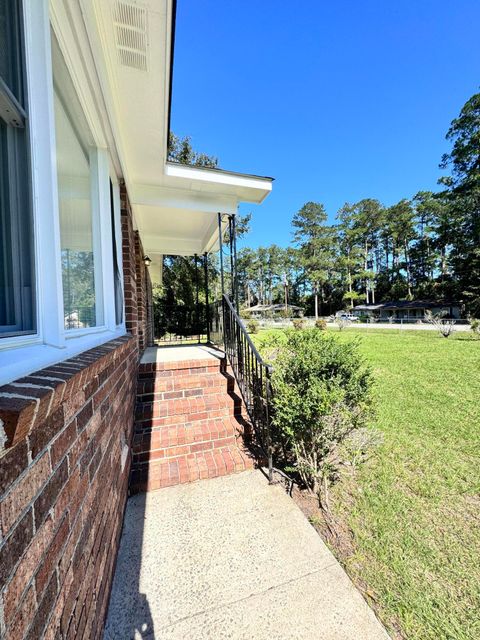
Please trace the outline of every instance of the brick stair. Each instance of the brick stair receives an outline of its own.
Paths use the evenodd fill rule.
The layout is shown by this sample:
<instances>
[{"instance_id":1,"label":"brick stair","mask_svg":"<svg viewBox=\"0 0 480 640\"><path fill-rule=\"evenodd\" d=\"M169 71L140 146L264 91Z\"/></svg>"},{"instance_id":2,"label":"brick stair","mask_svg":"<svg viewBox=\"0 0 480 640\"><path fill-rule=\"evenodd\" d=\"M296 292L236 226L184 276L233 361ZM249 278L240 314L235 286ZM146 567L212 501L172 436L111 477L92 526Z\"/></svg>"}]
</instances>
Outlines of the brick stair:
<instances>
[{"instance_id":1,"label":"brick stair","mask_svg":"<svg viewBox=\"0 0 480 640\"><path fill-rule=\"evenodd\" d=\"M211 357L206 359L165 362L141 363L139 368L133 446L133 458L130 485L131 493L153 490L172 485L225 475L254 467L253 458L243 445L244 435L249 433L249 425L233 376L228 373L225 360Z\"/></svg>"}]
</instances>

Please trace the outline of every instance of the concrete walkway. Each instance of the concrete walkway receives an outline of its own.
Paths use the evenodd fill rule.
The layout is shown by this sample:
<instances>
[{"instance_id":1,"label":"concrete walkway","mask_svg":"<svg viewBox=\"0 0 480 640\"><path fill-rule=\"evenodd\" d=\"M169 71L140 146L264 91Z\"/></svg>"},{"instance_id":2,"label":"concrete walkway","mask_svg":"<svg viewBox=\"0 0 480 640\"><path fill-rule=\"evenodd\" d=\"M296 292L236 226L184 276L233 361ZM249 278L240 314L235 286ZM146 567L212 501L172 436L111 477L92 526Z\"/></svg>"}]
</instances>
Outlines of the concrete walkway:
<instances>
[{"instance_id":1,"label":"concrete walkway","mask_svg":"<svg viewBox=\"0 0 480 640\"><path fill-rule=\"evenodd\" d=\"M294 640L387 640L387 634L331 553L294 503L279 486L269 486L259 470L169 488L129 498L104 638L110 640L168 638L196 640L251 639Z\"/></svg>"}]
</instances>

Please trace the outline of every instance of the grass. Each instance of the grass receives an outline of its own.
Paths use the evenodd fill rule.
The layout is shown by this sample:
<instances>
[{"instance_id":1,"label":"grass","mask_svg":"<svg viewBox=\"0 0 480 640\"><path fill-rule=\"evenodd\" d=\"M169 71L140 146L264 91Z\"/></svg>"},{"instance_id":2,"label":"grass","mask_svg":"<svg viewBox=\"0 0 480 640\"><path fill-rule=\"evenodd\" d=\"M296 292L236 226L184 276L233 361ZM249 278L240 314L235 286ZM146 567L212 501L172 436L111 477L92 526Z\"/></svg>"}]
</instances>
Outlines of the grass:
<instances>
[{"instance_id":1,"label":"grass","mask_svg":"<svg viewBox=\"0 0 480 640\"><path fill-rule=\"evenodd\" d=\"M336 517L346 523L353 535L354 551L341 559L348 572L357 583L365 585L388 629L410 640L478 640L480 634L480 341L460 332L447 340L432 331L364 330L350 328L337 335L339 340L348 340L361 336L360 349L374 371L377 408L375 426L383 432L383 442L369 462L359 469L355 475L337 484L333 490L333 507ZM261 333L256 340L261 345Z\"/></svg>"}]
</instances>

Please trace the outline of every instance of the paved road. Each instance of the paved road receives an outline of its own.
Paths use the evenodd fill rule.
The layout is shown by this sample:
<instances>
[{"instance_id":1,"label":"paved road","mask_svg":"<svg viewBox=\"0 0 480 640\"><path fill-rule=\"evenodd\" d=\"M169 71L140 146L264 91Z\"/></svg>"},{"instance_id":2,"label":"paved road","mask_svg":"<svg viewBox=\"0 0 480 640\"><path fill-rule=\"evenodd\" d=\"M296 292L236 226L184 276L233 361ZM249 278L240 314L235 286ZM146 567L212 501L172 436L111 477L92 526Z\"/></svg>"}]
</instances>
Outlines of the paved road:
<instances>
[{"instance_id":1,"label":"paved road","mask_svg":"<svg viewBox=\"0 0 480 640\"><path fill-rule=\"evenodd\" d=\"M436 327L430 324L424 323L420 324L414 323L397 324L383 323L361 323L353 322L348 326L353 327L369 329L387 329L410 330L418 330L437 331ZM470 331L470 326L467 324L456 324L454 331ZM338 326L334 322L326 324L332 327Z\"/></svg>"},{"instance_id":2,"label":"paved road","mask_svg":"<svg viewBox=\"0 0 480 640\"><path fill-rule=\"evenodd\" d=\"M389 640L385 630L318 535L295 504L279 486L269 486L259 470L159 490L130 498L128 502L105 634L107 640L167 638L201 640L246 639L305 640Z\"/></svg>"}]
</instances>

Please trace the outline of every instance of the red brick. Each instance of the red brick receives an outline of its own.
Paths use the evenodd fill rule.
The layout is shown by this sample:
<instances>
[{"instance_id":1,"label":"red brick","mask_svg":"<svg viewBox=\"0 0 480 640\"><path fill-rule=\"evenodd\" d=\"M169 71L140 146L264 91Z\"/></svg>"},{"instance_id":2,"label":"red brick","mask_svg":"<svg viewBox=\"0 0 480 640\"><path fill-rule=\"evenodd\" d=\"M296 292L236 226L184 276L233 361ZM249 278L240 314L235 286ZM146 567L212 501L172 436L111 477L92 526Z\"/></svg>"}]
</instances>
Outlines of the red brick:
<instances>
[{"instance_id":1,"label":"red brick","mask_svg":"<svg viewBox=\"0 0 480 640\"><path fill-rule=\"evenodd\" d=\"M38 528L45 518L48 512L55 502L61 489L67 480L68 474L68 468L67 461L66 458L56 470L50 480L34 503L35 525Z\"/></svg>"},{"instance_id":2,"label":"red brick","mask_svg":"<svg viewBox=\"0 0 480 640\"><path fill-rule=\"evenodd\" d=\"M27 635L26 640L37 640L42 637L43 633L53 608L58 592L58 585L56 573L53 573L47 586L41 602L38 604L32 624Z\"/></svg>"},{"instance_id":3,"label":"red brick","mask_svg":"<svg viewBox=\"0 0 480 640\"><path fill-rule=\"evenodd\" d=\"M0 457L0 495L4 493L14 480L16 480L28 465L28 447L26 441L22 441L9 449L7 449L2 457Z\"/></svg>"},{"instance_id":4,"label":"red brick","mask_svg":"<svg viewBox=\"0 0 480 640\"><path fill-rule=\"evenodd\" d=\"M30 434L29 439L30 448L32 453L32 458L36 458L38 454L42 451L64 426L64 413L63 406L60 406L45 420L40 424L36 418L34 428Z\"/></svg>"},{"instance_id":5,"label":"red brick","mask_svg":"<svg viewBox=\"0 0 480 640\"><path fill-rule=\"evenodd\" d=\"M7 627L19 603L26 587L30 581L37 566L39 566L41 559L51 539L53 532L53 520L49 517L35 535L14 573L4 592L4 610Z\"/></svg>"},{"instance_id":6,"label":"red brick","mask_svg":"<svg viewBox=\"0 0 480 640\"><path fill-rule=\"evenodd\" d=\"M11 490L2 501L0 505L1 524L3 535L6 536L8 532L13 526L22 512L32 501L36 495L48 480L51 471L48 451L34 464Z\"/></svg>"},{"instance_id":7,"label":"red brick","mask_svg":"<svg viewBox=\"0 0 480 640\"><path fill-rule=\"evenodd\" d=\"M52 466L55 468L75 441L76 435L76 423L75 419L68 424L53 442L51 446L50 453Z\"/></svg>"},{"instance_id":8,"label":"red brick","mask_svg":"<svg viewBox=\"0 0 480 640\"><path fill-rule=\"evenodd\" d=\"M64 546L67 539L70 526L69 518L67 514L59 526L49 547L45 554L43 563L40 567L36 575L35 580L37 598L40 598L51 576L57 563L58 557L61 550Z\"/></svg>"},{"instance_id":9,"label":"red brick","mask_svg":"<svg viewBox=\"0 0 480 640\"><path fill-rule=\"evenodd\" d=\"M24 516L9 536L4 542L0 548L0 584L4 584L11 574L14 567L23 554L33 537L33 514L31 508Z\"/></svg>"},{"instance_id":10,"label":"red brick","mask_svg":"<svg viewBox=\"0 0 480 640\"><path fill-rule=\"evenodd\" d=\"M7 448L11 447L23 439L27 436L32 426L37 408L38 401L34 399L0 396L0 420L2 420L3 426L7 439L5 447Z\"/></svg>"},{"instance_id":11,"label":"red brick","mask_svg":"<svg viewBox=\"0 0 480 640\"><path fill-rule=\"evenodd\" d=\"M36 605L35 595L33 587L30 586L19 606L18 611L9 628L5 637L9 640L22 640L35 613Z\"/></svg>"}]
</instances>

